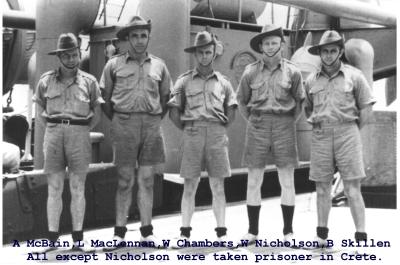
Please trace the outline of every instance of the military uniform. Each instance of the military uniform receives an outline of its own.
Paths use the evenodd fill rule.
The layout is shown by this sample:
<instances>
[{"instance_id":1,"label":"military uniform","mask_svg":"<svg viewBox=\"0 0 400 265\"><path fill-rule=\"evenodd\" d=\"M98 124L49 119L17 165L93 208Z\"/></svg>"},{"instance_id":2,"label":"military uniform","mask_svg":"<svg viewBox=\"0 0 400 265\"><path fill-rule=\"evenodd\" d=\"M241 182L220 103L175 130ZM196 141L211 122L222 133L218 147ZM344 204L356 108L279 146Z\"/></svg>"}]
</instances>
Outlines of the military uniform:
<instances>
[{"instance_id":1,"label":"military uniform","mask_svg":"<svg viewBox=\"0 0 400 265\"><path fill-rule=\"evenodd\" d=\"M226 114L227 108L233 106L237 106L235 93L229 81L221 74L215 71L206 78L201 77L197 70L193 69L180 76L175 84L171 99L168 103L168 107L174 107L179 109L181 113L181 119L184 123L184 129L182 153L182 160L180 173L183 178L196 178L200 176L203 157L205 160L205 165L210 177L226 177L230 176L230 165L228 155L228 139L225 125L228 121Z\"/></svg>"},{"instance_id":2,"label":"military uniform","mask_svg":"<svg viewBox=\"0 0 400 265\"><path fill-rule=\"evenodd\" d=\"M168 97L172 83L170 75L164 62L160 59L152 55L148 54L145 60L140 64L131 58L128 52L111 58L107 63L104 69L100 82L100 87L112 94L111 99L114 112L111 129L112 139L116 149L116 153L115 162L117 166L127 164L136 166L136 161L141 165L156 165L165 162L164 143L160 126L161 124L162 114L166 107L161 105L160 97Z\"/></svg>"},{"instance_id":3,"label":"military uniform","mask_svg":"<svg viewBox=\"0 0 400 265\"><path fill-rule=\"evenodd\" d=\"M68 165L68 170L77 173L82 173L86 174L91 157L91 144L89 136L90 129L88 125L91 119L94 115L94 108L103 102L98 84L94 76L80 70L78 70L75 78L72 83L67 85L61 82L59 70L53 70L42 75L38 83L34 99L34 101L44 109L42 115L47 121L44 139L44 169L45 173L56 173L64 170Z\"/></svg>"},{"instance_id":4,"label":"military uniform","mask_svg":"<svg viewBox=\"0 0 400 265\"><path fill-rule=\"evenodd\" d=\"M243 161L246 166L256 168L264 168L267 163L267 157L272 152L275 164L280 167L289 165L293 167L297 165L297 151L294 116L296 105L303 100L305 96L300 72L295 65L283 58L276 69L269 71L262 60L253 63L247 66L244 72L239 85L237 98L240 103L245 106L249 115L246 135L245 150Z\"/></svg>"},{"instance_id":5,"label":"military uniform","mask_svg":"<svg viewBox=\"0 0 400 265\"><path fill-rule=\"evenodd\" d=\"M313 126L311 153L311 158L310 179L316 181L331 181L334 173L335 166L337 166L342 178L346 180L365 178L365 175L362 154L362 149L361 140L357 124L359 117L360 111L364 108L375 103L371 90L366 80L361 71L349 65L341 63L340 69L334 76L330 77L321 70L313 74L307 79L305 84L307 97L305 103L305 109L308 120Z\"/></svg>"}]
</instances>

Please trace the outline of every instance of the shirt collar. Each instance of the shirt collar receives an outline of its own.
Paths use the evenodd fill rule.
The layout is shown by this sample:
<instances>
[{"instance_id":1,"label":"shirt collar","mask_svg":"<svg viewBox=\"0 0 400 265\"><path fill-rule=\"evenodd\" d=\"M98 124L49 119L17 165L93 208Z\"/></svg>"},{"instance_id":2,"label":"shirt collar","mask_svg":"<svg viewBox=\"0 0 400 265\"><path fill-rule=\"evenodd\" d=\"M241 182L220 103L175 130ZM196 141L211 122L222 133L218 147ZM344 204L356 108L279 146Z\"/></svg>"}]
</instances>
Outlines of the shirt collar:
<instances>
[{"instance_id":1,"label":"shirt collar","mask_svg":"<svg viewBox=\"0 0 400 265\"><path fill-rule=\"evenodd\" d=\"M82 79L82 70L78 69L76 74L74 80L75 83L79 83ZM61 75L60 68L57 68L55 71L55 77L58 81L62 80L60 78Z\"/></svg>"},{"instance_id":2,"label":"shirt collar","mask_svg":"<svg viewBox=\"0 0 400 265\"><path fill-rule=\"evenodd\" d=\"M284 59L282 58L275 69L271 72L277 71L275 70L282 69L284 67L285 63ZM265 68L266 70L266 65L262 59L260 61L259 68L260 72Z\"/></svg>"},{"instance_id":3,"label":"shirt collar","mask_svg":"<svg viewBox=\"0 0 400 265\"><path fill-rule=\"evenodd\" d=\"M219 76L217 72L213 70L213 72L208 76L207 76L206 80L210 79L210 78L214 77L218 80L219 80ZM194 68L192 72L192 79L193 79L197 76L201 78L201 76L197 69L198 68Z\"/></svg>"},{"instance_id":4,"label":"shirt collar","mask_svg":"<svg viewBox=\"0 0 400 265\"><path fill-rule=\"evenodd\" d=\"M127 60L131 60L135 61L135 59L133 59L129 52L126 52L124 56L125 56L125 62L129 61ZM151 60L151 57L148 52L146 52L146 56L143 62L146 62Z\"/></svg>"},{"instance_id":5,"label":"shirt collar","mask_svg":"<svg viewBox=\"0 0 400 265\"><path fill-rule=\"evenodd\" d=\"M333 76L329 77L322 69L322 65L318 70L316 75L317 79L321 74L326 77L328 78L332 78L337 76L340 72L344 75L345 75L345 67L343 62L341 62L340 67L337 73L336 72Z\"/></svg>"}]
</instances>

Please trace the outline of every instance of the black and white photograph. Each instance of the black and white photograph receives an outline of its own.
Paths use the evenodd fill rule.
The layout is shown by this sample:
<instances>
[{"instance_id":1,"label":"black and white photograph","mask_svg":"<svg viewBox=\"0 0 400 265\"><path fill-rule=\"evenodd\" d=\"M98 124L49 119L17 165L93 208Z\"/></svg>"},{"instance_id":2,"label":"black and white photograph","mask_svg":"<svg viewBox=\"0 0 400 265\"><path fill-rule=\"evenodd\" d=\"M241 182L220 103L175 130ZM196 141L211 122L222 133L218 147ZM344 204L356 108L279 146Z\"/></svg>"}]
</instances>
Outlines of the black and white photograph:
<instances>
[{"instance_id":1,"label":"black and white photograph","mask_svg":"<svg viewBox=\"0 0 400 265\"><path fill-rule=\"evenodd\" d=\"M394 264L398 259L400 214L397 207L398 138L397 117L400 106L397 95L397 12L399 5L396 0L1 0L2 26L2 154L1 231L0 264L151 264L155 263L168 264Z\"/></svg>"}]
</instances>

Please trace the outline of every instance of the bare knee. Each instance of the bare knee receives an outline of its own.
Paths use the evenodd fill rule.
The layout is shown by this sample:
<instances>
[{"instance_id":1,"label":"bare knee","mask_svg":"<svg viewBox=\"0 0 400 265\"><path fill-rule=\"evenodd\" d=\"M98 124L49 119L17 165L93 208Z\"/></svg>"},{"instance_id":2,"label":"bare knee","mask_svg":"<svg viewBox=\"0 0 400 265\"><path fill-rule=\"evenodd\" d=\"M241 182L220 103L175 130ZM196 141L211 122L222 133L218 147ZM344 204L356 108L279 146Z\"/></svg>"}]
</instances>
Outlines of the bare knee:
<instances>
[{"instance_id":1,"label":"bare knee","mask_svg":"<svg viewBox=\"0 0 400 265\"><path fill-rule=\"evenodd\" d=\"M188 198L194 198L194 197L196 193L199 180L197 179L185 179L184 186L183 197Z\"/></svg>"},{"instance_id":2,"label":"bare knee","mask_svg":"<svg viewBox=\"0 0 400 265\"><path fill-rule=\"evenodd\" d=\"M316 192L318 197L326 197L330 198L331 188L331 186L330 182L317 182L316 185Z\"/></svg>"},{"instance_id":3,"label":"bare knee","mask_svg":"<svg viewBox=\"0 0 400 265\"><path fill-rule=\"evenodd\" d=\"M129 192L132 188L134 181L134 169L131 167L121 167L119 168L118 169L119 176L118 179L118 191L121 192Z\"/></svg>"},{"instance_id":4,"label":"bare knee","mask_svg":"<svg viewBox=\"0 0 400 265\"><path fill-rule=\"evenodd\" d=\"M225 179L210 179L210 186L214 200L225 200L224 180Z\"/></svg>"},{"instance_id":5,"label":"bare knee","mask_svg":"<svg viewBox=\"0 0 400 265\"><path fill-rule=\"evenodd\" d=\"M360 198L361 196L360 183L356 181L348 182L350 181L344 181L344 192L346 197L350 200L356 200Z\"/></svg>"}]
</instances>

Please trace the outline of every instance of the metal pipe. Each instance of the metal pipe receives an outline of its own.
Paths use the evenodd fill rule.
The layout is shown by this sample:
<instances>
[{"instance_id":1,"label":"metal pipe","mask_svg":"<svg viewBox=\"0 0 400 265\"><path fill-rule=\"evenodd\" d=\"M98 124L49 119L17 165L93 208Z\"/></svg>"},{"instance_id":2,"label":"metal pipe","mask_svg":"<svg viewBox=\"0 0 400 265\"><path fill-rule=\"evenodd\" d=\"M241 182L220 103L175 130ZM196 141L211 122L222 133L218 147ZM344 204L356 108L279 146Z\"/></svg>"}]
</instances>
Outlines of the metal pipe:
<instances>
[{"instance_id":1,"label":"metal pipe","mask_svg":"<svg viewBox=\"0 0 400 265\"><path fill-rule=\"evenodd\" d=\"M22 11L10 10L4 10L3 13L3 27L15 28L20 29L35 30L35 16L27 12Z\"/></svg>"},{"instance_id":2,"label":"metal pipe","mask_svg":"<svg viewBox=\"0 0 400 265\"><path fill-rule=\"evenodd\" d=\"M361 2L356 1L340 0L330 1L332 0L262 0L260 1L276 3L283 5L292 6L301 9L308 9L312 11L332 16L344 18L363 22L382 25L392 27L396 27L396 14L393 13L381 8L381 7Z\"/></svg>"},{"instance_id":3,"label":"metal pipe","mask_svg":"<svg viewBox=\"0 0 400 265\"><path fill-rule=\"evenodd\" d=\"M389 76L394 76L396 73L397 69L396 65L390 65L388 66L377 69L376 68L373 72L373 79L374 81L377 80L384 78L391 77Z\"/></svg>"}]
</instances>

